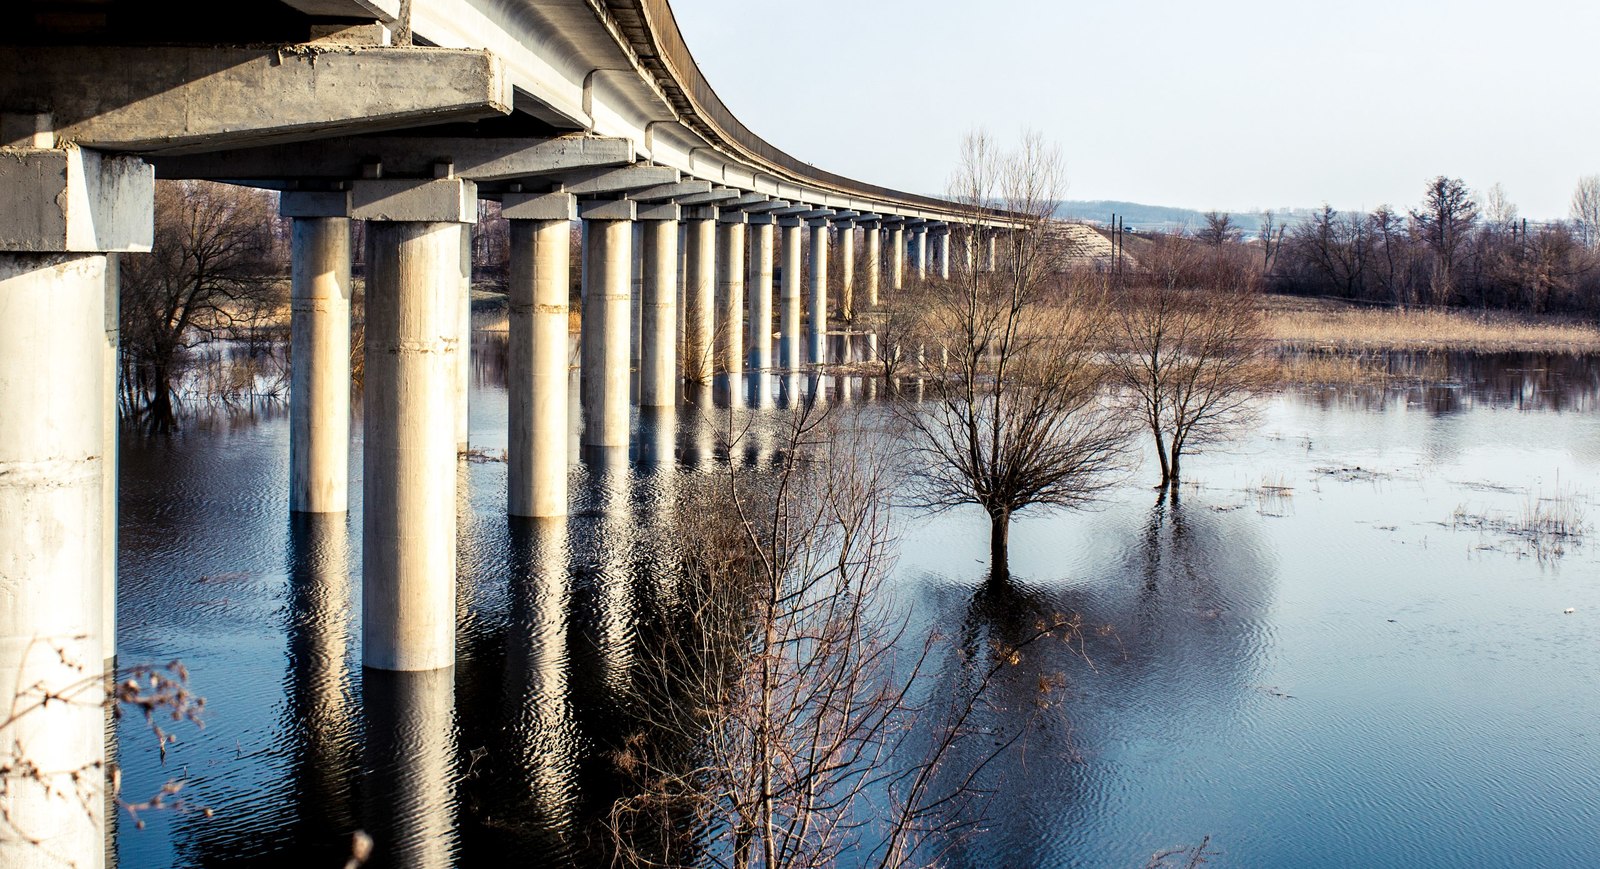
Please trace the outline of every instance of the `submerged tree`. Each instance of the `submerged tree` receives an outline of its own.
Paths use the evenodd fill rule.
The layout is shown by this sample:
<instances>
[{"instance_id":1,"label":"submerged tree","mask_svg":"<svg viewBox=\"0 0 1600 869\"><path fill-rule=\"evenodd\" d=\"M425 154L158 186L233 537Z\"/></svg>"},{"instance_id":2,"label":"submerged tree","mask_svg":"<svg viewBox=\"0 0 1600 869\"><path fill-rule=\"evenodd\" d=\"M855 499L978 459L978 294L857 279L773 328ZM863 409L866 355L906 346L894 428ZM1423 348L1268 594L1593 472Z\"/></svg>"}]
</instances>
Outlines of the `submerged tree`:
<instances>
[{"instance_id":1,"label":"submerged tree","mask_svg":"<svg viewBox=\"0 0 1600 869\"><path fill-rule=\"evenodd\" d=\"M167 428L173 421L172 385L184 353L196 344L212 338L233 323L242 309L235 304L264 290L263 275L270 271L272 204L269 193L210 183L185 181L158 183L155 198L155 232L152 253L121 257L120 320L125 389L139 397L135 411L145 414L152 428Z\"/></svg>"},{"instance_id":2,"label":"submerged tree","mask_svg":"<svg viewBox=\"0 0 1600 869\"><path fill-rule=\"evenodd\" d=\"M966 140L951 197L969 206L976 221L997 207L1018 227L999 231L1000 252L991 271L975 268L977 257L955 257L951 281L930 281L925 332L949 350L934 366L928 402L905 408L918 460L919 505L938 510L971 503L984 509L991 523L991 577L1006 578L1011 516L1028 508L1076 508L1088 504L1113 483L1113 475L1125 462L1128 429L1106 398L1104 366L1097 361L1097 342L1107 322L1102 294L1088 283L1070 284L1056 273L1043 239L1065 181L1060 155L1036 135L1028 135L1014 154L1001 155L986 136L977 133Z\"/></svg>"},{"instance_id":3,"label":"submerged tree","mask_svg":"<svg viewBox=\"0 0 1600 869\"><path fill-rule=\"evenodd\" d=\"M1206 253L1178 240L1152 247L1146 256L1146 279L1122 298L1115 322L1120 345L1110 357L1112 368L1135 403L1139 417L1153 437L1161 471L1160 487L1174 493L1179 480L1182 456L1197 446L1228 437L1254 416L1253 396L1265 384L1265 368L1258 363L1264 344L1262 316L1249 276L1208 260Z\"/></svg>"},{"instance_id":4,"label":"submerged tree","mask_svg":"<svg viewBox=\"0 0 1600 869\"><path fill-rule=\"evenodd\" d=\"M628 742L619 765L638 779L638 793L615 804L610 822L621 866L821 867L835 865L847 855L853 865L883 867L926 865L923 848L967 828L973 819L957 811L981 768L1016 741L974 731L975 710L1004 664L974 663L967 691L931 705L917 702L914 691L936 638L915 644L881 590L890 568L888 498L894 471L883 442L808 405L798 409L784 442L782 465L773 477L745 476L732 466L710 489L692 493L681 527L683 569L676 602L635 683L634 707L643 710L642 730ZM1072 625L1059 620L1032 626L1009 650L1065 633ZM951 775L939 775L957 755L971 764Z\"/></svg>"}]
</instances>

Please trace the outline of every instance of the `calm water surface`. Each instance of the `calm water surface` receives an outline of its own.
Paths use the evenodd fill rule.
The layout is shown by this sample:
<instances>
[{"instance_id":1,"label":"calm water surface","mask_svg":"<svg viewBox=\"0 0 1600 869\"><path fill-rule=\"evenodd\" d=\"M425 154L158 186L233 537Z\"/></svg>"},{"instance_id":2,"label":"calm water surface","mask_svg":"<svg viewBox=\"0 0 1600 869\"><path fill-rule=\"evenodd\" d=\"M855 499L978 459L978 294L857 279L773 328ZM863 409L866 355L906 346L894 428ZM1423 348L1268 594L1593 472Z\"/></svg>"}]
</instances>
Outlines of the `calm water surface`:
<instances>
[{"instance_id":1,"label":"calm water surface","mask_svg":"<svg viewBox=\"0 0 1600 869\"><path fill-rule=\"evenodd\" d=\"M1210 838L1212 866L1572 866L1600 862L1600 541L1566 543L1561 553L1515 533L1522 517L1547 499L1600 518L1600 359L1508 357L1392 357L1391 366L1419 378L1388 389L1302 390L1267 400L1260 424L1230 448L1193 458L1179 504L1156 505L1148 468L1095 513L1023 516L1013 530L1013 583L985 583L987 525L979 514L901 515L894 592L915 623L980 659L1057 614L1082 616L1082 643L1030 645L997 685L992 731L1023 738L982 783L992 795L983 832L956 847L951 865L1142 867L1153 852ZM115 844L121 866L340 866L353 829L371 830L408 865L605 865L599 819L621 790L613 758L637 713L621 698L664 599L675 489L731 460L714 446L715 410L647 415L634 462L599 456L574 470L575 515L563 523L507 522L504 463L462 463L457 666L452 675L363 674L359 661L360 442L352 444L353 504L349 519L292 521L287 513L288 419L282 409L203 414L170 439L123 435L119 654L122 664L183 659L208 705L204 730L181 726L164 764L142 720L120 722L116 750L131 799L180 778L185 798L213 813L146 812L143 830L121 815ZM473 444L494 453L505 448L504 362L495 342L480 338L472 414ZM760 424L730 459L755 471L772 463L777 438ZM959 677L935 666L925 689L948 691Z\"/></svg>"}]
</instances>

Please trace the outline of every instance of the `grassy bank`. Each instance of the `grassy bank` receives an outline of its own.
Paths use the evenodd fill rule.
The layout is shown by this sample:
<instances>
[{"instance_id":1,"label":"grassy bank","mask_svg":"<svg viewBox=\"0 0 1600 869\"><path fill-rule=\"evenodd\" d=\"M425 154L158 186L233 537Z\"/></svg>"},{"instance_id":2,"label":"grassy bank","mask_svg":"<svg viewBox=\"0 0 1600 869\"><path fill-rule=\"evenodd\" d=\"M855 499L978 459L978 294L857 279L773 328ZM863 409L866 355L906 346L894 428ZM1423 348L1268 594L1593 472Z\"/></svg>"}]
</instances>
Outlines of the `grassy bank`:
<instances>
[{"instance_id":1,"label":"grassy bank","mask_svg":"<svg viewBox=\"0 0 1600 869\"><path fill-rule=\"evenodd\" d=\"M1267 334L1284 349L1333 351L1452 350L1484 352L1527 351L1587 353L1600 351L1600 327L1568 317L1521 315L1499 312L1412 310L1362 307L1336 301L1264 295Z\"/></svg>"}]
</instances>

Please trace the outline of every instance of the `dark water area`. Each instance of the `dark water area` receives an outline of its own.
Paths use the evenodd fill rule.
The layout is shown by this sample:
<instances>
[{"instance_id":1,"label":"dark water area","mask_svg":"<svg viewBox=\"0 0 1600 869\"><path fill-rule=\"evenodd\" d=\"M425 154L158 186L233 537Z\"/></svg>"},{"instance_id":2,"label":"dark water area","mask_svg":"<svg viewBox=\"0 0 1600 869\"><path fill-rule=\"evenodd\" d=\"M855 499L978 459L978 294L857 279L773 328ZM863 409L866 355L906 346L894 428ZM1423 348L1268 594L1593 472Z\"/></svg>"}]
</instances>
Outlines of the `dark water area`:
<instances>
[{"instance_id":1,"label":"dark water area","mask_svg":"<svg viewBox=\"0 0 1600 869\"><path fill-rule=\"evenodd\" d=\"M946 865L1143 867L1153 853L1210 838L1209 866L1589 866L1600 852L1600 577L1593 540L1565 539L1557 549L1523 532L1528 515L1555 504L1592 530L1600 487L1600 359L1568 356L1392 356L1386 363L1409 374L1389 386L1295 391L1264 399L1260 423L1231 445L1193 457L1177 504L1157 504L1149 464L1094 512L1020 516L1012 534L1012 582L986 581L987 521L976 512L896 513L894 601L918 631L937 631L949 648L926 673L924 690L937 697L962 679L956 660L1001 656L1043 620L1081 618L1078 641L1029 644L1001 671L980 727L1016 745L982 775L979 831L952 845ZM121 815L115 842L120 866L342 866L356 828L389 845L398 866L608 865L605 813L628 786L616 758L643 715L629 705L627 686L675 594L671 579L681 492L732 462L755 474L775 464L783 409L751 410L751 433L730 452L716 445L728 410L694 405L641 416L633 457L573 455L573 516L557 522L508 522L503 462L461 462L456 668L431 675L362 672L360 650L360 442L352 443L352 509L347 518L289 518L287 411L273 404L193 413L174 436L122 435L119 659L123 665L182 659L206 702L205 729L179 726L164 763L143 720L121 720L116 753L132 800L181 779L185 799L212 812L143 812L143 830ZM472 444L491 456L506 447L503 338L479 334L472 401ZM821 382L833 404L881 414L864 381Z\"/></svg>"}]
</instances>

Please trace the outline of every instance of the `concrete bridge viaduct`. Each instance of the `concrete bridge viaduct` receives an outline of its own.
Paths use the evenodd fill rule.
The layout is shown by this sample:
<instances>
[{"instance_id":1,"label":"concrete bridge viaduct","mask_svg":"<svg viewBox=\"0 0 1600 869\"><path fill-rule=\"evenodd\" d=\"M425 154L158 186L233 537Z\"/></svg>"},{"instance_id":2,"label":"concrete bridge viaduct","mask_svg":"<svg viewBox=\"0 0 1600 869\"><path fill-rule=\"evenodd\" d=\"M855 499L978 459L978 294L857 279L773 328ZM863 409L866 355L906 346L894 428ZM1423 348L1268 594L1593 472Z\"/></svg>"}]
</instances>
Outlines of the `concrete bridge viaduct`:
<instances>
[{"instance_id":1,"label":"concrete bridge viaduct","mask_svg":"<svg viewBox=\"0 0 1600 869\"><path fill-rule=\"evenodd\" d=\"M822 362L830 305L855 295L869 305L903 285L907 270L950 272L952 230L969 258L992 260L994 234L1019 227L1005 214L861 183L820 170L771 146L735 119L700 73L664 0L241 0L225 5L176 0L156 10L136 0L34 0L9 13L0 51L0 687L28 710L0 728L0 742L54 776L103 764L102 673L115 648L115 389L117 256L150 250L155 177L209 179L280 189L282 214L292 219L292 510L337 513L347 510L351 220L368 221L364 409L363 648L366 667L419 672L453 665L456 460L465 438L470 319L468 239L480 198L498 200L511 224L509 514L532 517L565 515L568 292L570 269L581 268L585 445L626 449L630 438L630 296L639 281L638 404L673 404L680 375L695 381ZM62 809L61 788L34 781L1 792L0 864L30 866L49 853L86 867L103 862L99 816ZM583 262L569 263L571 221L584 225ZM839 285L828 286L830 246L845 263ZM856 243L865 247L865 274L851 274ZM810 251L809 286L801 287L801 250Z\"/></svg>"}]
</instances>

